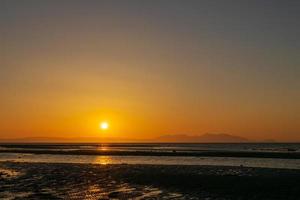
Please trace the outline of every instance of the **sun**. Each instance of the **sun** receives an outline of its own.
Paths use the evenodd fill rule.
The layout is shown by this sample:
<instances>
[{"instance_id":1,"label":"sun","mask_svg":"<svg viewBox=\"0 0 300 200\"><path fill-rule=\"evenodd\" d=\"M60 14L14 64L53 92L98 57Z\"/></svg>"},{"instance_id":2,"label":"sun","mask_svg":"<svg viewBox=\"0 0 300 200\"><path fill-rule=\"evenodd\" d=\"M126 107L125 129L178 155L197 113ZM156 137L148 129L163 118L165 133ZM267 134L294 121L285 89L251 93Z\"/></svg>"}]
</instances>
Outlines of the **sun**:
<instances>
[{"instance_id":1,"label":"sun","mask_svg":"<svg viewBox=\"0 0 300 200\"><path fill-rule=\"evenodd\" d=\"M101 122L100 125L100 129L105 130L107 130L109 128L109 124L106 122Z\"/></svg>"}]
</instances>

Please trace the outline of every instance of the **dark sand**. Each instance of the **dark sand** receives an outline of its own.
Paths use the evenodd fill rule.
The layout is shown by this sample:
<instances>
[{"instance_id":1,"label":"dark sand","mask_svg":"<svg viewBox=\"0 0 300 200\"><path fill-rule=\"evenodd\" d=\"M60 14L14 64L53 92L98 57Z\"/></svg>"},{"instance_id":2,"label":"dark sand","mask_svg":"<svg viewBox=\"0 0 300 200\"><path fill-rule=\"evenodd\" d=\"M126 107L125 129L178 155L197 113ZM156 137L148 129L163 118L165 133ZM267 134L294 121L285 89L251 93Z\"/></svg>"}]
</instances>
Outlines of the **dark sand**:
<instances>
[{"instance_id":1,"label":"dark sand","mask_svg":"<svg viewBox=\"0 0 300 200\"><path fill-rule=\"evenodd\" d=\"M209 166L173 166L151 165L104 165L82 164L59 164L37 163L22 163L0 162L0 199L10 198L21 199L207 199L280 199L284 200L295 199L300 199L300 170L269 169L257 168L235 167Z\"/></svg>"}]
</instances>

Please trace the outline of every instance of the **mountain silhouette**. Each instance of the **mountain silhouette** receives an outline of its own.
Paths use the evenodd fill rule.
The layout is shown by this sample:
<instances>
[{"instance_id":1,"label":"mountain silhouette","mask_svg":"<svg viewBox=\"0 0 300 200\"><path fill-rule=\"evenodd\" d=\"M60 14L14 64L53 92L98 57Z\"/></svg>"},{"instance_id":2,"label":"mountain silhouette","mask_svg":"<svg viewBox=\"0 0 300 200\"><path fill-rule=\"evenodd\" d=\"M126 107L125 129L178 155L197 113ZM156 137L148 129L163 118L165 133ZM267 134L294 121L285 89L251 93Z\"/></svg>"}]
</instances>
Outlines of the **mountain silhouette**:
<instances>
[{"instance_id":1,"label":"mountain silhouette","mask_svg":"<svg viewBox=\"0 0 300 200\"><path fill-rule=\"evenodd\" d=\"M167 135L159 137L154 140L157 142L173 142L192 143L242 143L251 142L247 139L242 137L226 134L217 134L208 133L201 135L197 136L183 135L185 134L175 135Z\"/></svg>"}]
</instances>

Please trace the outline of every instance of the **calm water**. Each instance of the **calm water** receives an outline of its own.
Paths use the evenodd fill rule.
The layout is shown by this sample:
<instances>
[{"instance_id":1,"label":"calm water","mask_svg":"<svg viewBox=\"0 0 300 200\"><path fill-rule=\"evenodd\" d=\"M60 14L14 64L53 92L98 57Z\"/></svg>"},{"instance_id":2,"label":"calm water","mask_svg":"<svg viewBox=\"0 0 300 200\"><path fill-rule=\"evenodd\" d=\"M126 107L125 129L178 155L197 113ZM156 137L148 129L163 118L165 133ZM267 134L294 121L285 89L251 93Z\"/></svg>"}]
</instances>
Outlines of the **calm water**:
<instances>
[{"instance_id":1,"label":"calm water","mask_svg":"<svg viewBox=\"0 0 300 200\"><path fill-rule=\"evenodd\" d=\"M114 143L112 144L0 144L0 149L16 149L47 150L60 150L64 151L83 150L100 150L123 151L158 151L162 152L167 151L193 151L239 151L262 152L300 152L300 143L248 143L238 144L226 143L187 144L176 144L172 143L166 144L159 144L154 143L150 144L134 143Z\"/></svg>"},{"instance_id":2,"label":"calm water","mask_svg":"<svg viewBox=\"0 0 300 200\"><path fill-rule=\"evenodd\" d=\"M38 154L10 153L0 153L0 161L31 162L67 163L82 163L105 164L153 164L176 165L205 165L242 166L256 167L279 168L300 169L300 159L284 159L262 158L243 158L221 157L197 157L153 156L101 156L79 155L62 155ZM0 149L27 149L52 151L55 150L65 151L84 150L115 151L158 151L162 152L169 151L228 151L273 152L283 152L300 153L300 144L50 144L28 145L8 145L0 144Z\"/></svg>"}]
</instances>

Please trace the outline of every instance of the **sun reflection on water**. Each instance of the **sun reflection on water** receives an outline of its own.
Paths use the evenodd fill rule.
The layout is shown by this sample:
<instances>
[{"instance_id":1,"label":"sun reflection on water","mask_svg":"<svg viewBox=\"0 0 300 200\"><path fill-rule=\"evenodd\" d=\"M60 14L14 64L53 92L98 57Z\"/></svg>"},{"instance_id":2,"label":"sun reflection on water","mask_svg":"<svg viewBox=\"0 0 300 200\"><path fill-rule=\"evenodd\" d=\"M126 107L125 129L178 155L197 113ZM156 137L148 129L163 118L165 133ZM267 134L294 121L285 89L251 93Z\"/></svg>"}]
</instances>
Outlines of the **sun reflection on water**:
<instances>
[{"instance_id":1,"label":"sun reflection on water","mask_svg":"<svg viewBox=\"0 0 300 200\"><path fill-rule=\"evenodd\" d=\"M102 151L108 151L109 149L109 147L108 146L104 146L102 145L98 147L97 150Z\"/></svg>"},{"instance_id":2,"label":"sun reflection on water","mask_svg":"<svg viewBox=\"0 0 300 200\"><path fill-rule=\"evenodd\" d=\"M95 159L94 163L104 165L111 164L112 162L112 158L109 156L97 156L96 161Z\"/></svg>"}]
</instances>

